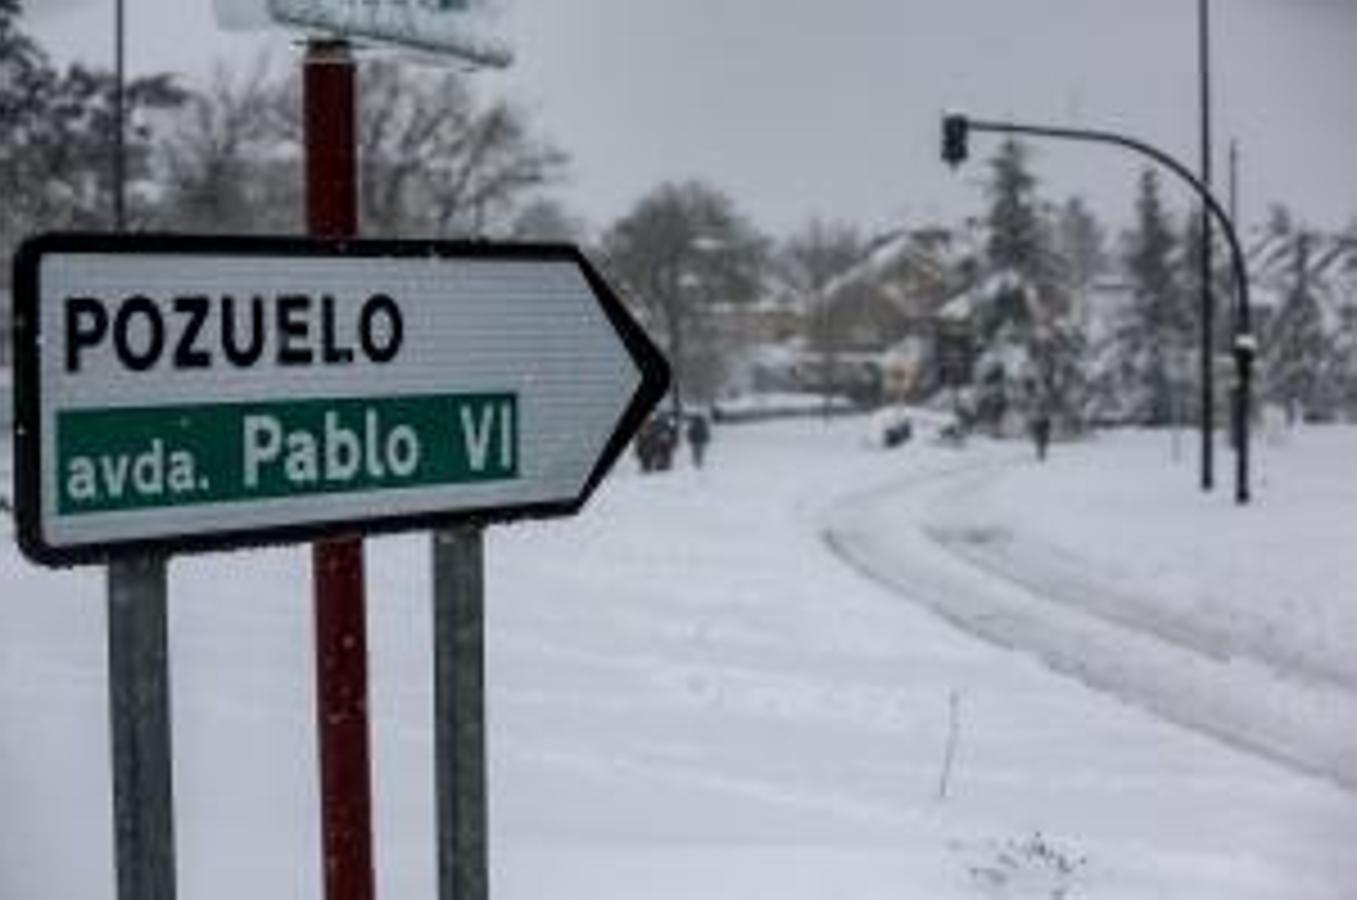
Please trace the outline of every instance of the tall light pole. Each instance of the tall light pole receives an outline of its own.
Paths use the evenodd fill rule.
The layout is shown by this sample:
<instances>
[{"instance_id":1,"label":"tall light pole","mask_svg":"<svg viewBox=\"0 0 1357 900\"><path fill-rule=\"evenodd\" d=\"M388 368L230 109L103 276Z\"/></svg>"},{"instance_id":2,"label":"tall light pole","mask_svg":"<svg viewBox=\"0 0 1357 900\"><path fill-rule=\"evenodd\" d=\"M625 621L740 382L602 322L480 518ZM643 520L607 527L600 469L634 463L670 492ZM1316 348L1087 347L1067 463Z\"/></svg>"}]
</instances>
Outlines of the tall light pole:
<instances>
[{"instance_id":1,"label":"tall light pole","mask_svg":"<svg viewBox=\"0 0 1357 900\"><path fill-rule=\"evenodd\" d=\"M1207 204L1203 202L1200 208L1200 225L1202 236L1200 263L1201 301L1201 330L1200 339L1201 371L1201 489L1211 491L1214 483L1214 330L1215 308L1212 286L1212 216ZM1199 0L1198 15L1201 136L1201 157L1200 180L1209 192L1211 187L1210 80L1209 0Z\"/></svg>"}]
</instances>

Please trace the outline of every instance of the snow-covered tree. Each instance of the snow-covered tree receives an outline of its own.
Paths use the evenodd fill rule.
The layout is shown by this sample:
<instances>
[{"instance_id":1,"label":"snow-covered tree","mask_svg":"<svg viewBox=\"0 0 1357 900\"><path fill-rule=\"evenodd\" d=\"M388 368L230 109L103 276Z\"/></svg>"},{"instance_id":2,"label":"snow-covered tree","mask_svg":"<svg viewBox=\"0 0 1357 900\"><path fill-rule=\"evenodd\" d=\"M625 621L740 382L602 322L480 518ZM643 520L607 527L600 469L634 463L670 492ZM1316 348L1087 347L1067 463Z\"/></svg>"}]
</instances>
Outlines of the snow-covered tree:
<instances>
[{"instance_id":1,"label":"snow-covered tree","mask_svg":"<svg viewBox=\"0 0 1357 900\"><path fill-rule=\"evenodd\" d=\"M1070 314L1052 319L1036 331L1034 360L1035 378L1032 402L1038 412L1051 420L1054 425L1067 431L1081 431L1086 425L1091 387L1088 375L1089 351L1086 332L1082 322Z\"/></svg>"},{"instance_id":2,"label":"snow-covered tree","mask_svg":"<svg viewBox=\"0 0 1357 900\"><path fill-rule=\"evenodd\" d=\"M1328 407L1336 410L1348 421L1357 423L1357 222L1353 222L1337 240L1345 247L1345 256L1336 278L1338 286L1333 293L1333 327L1330 333L1330 350L1323 372L1322 382Z\"/></svg>"},{"instance_id":3,"label":"snow-covered tree","mask_svg":"<svg viewBox=\"0 0 1357 900\"><path fill-rule=\"evenodd\" d=\"M1125 237L1124 265L1132 288L1132 299L1117 322L1101 375L1099 394L1102 402L1114 407L1103 412L1122 418L1160 426L1183 418L1184 379L1193 342L1193 306L1184 295L1176 261L1179 243L1160 197L1157 175L1147 169L1140 178L1134 227Z\"/></svg>"},{"instance_id":4,"label":"snow-covered tree","mask_svg":"<svg viewBox=\"0 0 1357 900\"><path fill-rule=\"evenodd\" d=\"M114 190L112 164L116 84L112 73L78 64L60 72L40 46L20 28L21 4L16 0L0 0L0 121L4 137L0 146L0 250L7 254L28 232L59 227L106 227L111 224ZM147 182L158 132L155 113L177 107L185 96L171 76L159 74L130 79L125 88L126 139L125 157L134 225L139 210L155 199Z\"/></svg>"},{"instance_id":5,"label":"snow-covered tree","mask_svg":"<svg viewBox=\"0 0 1357 900\"><path fill-rule=\"evenodd\" d=\"M41 217L45 203L45 192L34 189L34 176L38 161L35 151L42 128L42 119L54 88L55 74L48 59L37 44L19 28L20 6L18 0L0 0L0 118L4 131L0 146L0 209L0 253L6 258L33 221ZM0 279L7 285L10 275L7 266Z\"/></svg>"},{"instance_id":6,"label":"snow-covered tree","mask_svg":"<svg viewBox=\"0 0 1357 900\"><path fill-rule=\"evenodd\" d=\"M1036 194L1037 181L1029 168L1027 152L1021 142L1005 141L991 165L987 210L986 273L974 291L973 324L980 349L974 368L974 401L977 420L991 429L1013 432L1035 413L1053 417L1065 428L1078 427L1084 389L1083 338L1078 324L1069 318L1068 287L1062 283L1063 267L1055 246L1055 228Z\"/></svg>"},{"instance_id":7,"label":"snow-covered tree","mask_svg":"<svg viewBox=\"0 0 1357 900\"><path fill-rule=\"evenodd\" d=\"M358 75L362 88L357 135L360 206L363 233L374 236L427 235L444 236L508 232L518 227L522 206L563 172L566 155L533 133L529 119L508 103L481 101L462 73L424 71L377 58L365 62ZM288 231L299 223L302 207L303 125L301 87L298 79L275 80L262 62L242 78L219 73L207 88L193 94L165 147L165 175L169 187L165 215L173 224L211 230Z\"/></svg>"},{"instance_id":8,"label":"snow-covered tree","mask_svg":"<svg viewBox=\"0 0 1357 900\"><path fill-rule=\"evenodd\" d=\"M830 296L832 287L864 259L867 244L859 230L851 225L826 222L817 218L810 221L777 248L771 263L780 278L798 297L806 318L805 336L810 347L818 352L821 371L819 381L827 402L836 391L835 374L842 341L840 322L843 305L833 302L839 298ZM861 293L863 285L852 285Z\"/></svg>"},{"instance_id":9,"label":"snow-covered tree","mask_svg":"<svg viewBox=\"0 0 1357 900\"><path fill-rule=\"evenodd\" d=\"M752 302L758 297L766 256L766 240L737 208L733 200L719 189L700 181L662 184L642 197L604 236L603 252L610 269L641 308L644 318L659 332L673 370L675 399L680 407L687 396L710 396L719 384L722 367L715 341L711 340L711 304Z\"/></svg>"},{"instance_id":10,"label":"snow-covered tree","mask_svg":"<svg viewBox=\"0 0 1357 900\"><path fill-rule=\"evenodd\" d=\"M1075 304L1084 312L1088 301L1088 293L1095 280L1107 269L1106 233L1081 196L1071 196L1061 207L1056 226L1056 247L1062 279Z\"/></svg>"},{"instance_id":11,"label":"snow-covered tree","mask_svg":"<svg viewBox=\"0 0 1357 900\"><path fill-rule=\"evenodd\" d=\"M986 251L991 271L1008 271L1035 285L1043 286L1055 279L1055 262L1049 237L1049 228L1043 220L1036 192L1037 179L1030 169L1029 152L1026 144L1010 139L1001 144L999 151L990 164L991 176L986 190L989 200L986 222L988 233Z\"/></svg>"},{"instance_id":12,"label":"snow-covered tree","mask_svg":"<svg viewBox=\"0 0 1357 900\"><path fill-rule=\"evenodd\" d=\"M1346 421L1357 422L1357 301L1341 308L1339 321L1330 338L1330 347L1321 370L1320 387L1320 403L1324 408L1334 410Z\"/></svg>"},{"instance_id":13,"label":"snow-covered tree","mask_svg":"<svg viewBox=\"0 0 1357 900\"><path fill-rule=\"evenodd\" d=\"M441 235L482 235L507 227L520 201L560 176L566 165L567 155L533 132L529 118L504 100L487 103L476 96L467 77L453 70L435 74L377 58L366 63L361 71L363 98L360 110L359 169L365 231L380 234L420 232Z\"/></svg>"},{"instance_id":14,"label":"snow-covered tree","mask_svg":"<svg viewBox=\"0 0 1357 900\"><path fill-rule=\"evenodd\" d=\"M515 214L509 227L509 236L515 240L569 242L578 243L583 242L589 230L587 223L557 200L544 197L540 197L529 202Z\"/></svg>"},{"instance_id":15,"label":"snow-covered tree","mask_svg":"<svg viewBox=\"0 0 1357 900\"><path fill-rule=\"evenodd\" d=\"M1321 404L1321 381L1331 350L1318 297L1310 276L1310 236L1301 231L1288 242L1294 255L1290 275L1281 293L1279 306L1269 318L1261 335L1260 370L1262 377L1261 396L1297 415L1316 410Z\"/></svg>"},{"instance_id":16,"label":"snow-covered tree","mask_svg":"<svg viewBox=\"0 0 1357 900\"><path fill-rule=\"evenodd\" d=\"M303 205L301 148L287 126L288 106L293 100L283 84L272 80L263 58L242 78L219 67L206 89L192 91L161 149L163 176L166 185L161 214L167 226L198 231L279 233L298 230L303 222Z\"/></svg>"},{"instance_id":17,"label":"snow-covered tree","mask_svg":"<svg viewBox=\"0 0 1357 900\"><path fill-rule=\"evenodd\" d=\"M779 247L772 262L780 277L799 293L813 302L824 293L831 280L841 275L861 261L865 254L867 244L858 228L852 225L827 222L817 218L812 220L796 232Z\"/></svg>"}]
</instances>

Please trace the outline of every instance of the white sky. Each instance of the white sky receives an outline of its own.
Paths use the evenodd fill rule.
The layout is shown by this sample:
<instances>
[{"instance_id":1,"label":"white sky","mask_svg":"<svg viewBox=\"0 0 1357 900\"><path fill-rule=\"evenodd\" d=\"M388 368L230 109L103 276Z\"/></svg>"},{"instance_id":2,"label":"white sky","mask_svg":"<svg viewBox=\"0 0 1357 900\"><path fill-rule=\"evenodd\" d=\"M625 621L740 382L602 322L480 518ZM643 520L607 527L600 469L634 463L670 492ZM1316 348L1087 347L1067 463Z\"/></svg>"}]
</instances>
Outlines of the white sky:
<instances>
[{"instance_id":1,"label":"white sky","mask_svg":"<svg viewBox=\"0 0 1357 900\"><path fill-rule=\"evenodd\" d=\"M539 125L574 158L564 199L598 225L607 224L659 180L701 176L725 188L761 227L783 233L814 214L879 227L934 218L951 221L980 210L980 165L953 175L938 160L939 115L949 107L981 116L1124 129L1198 166L1196 14L1193 0L785 0L708 0L703 4L659 0L511 0L505 27L519 57L512 71L477 75L488 90L506 93L531 111ZM1309 224L1336 227L1357 217L1357 89L1357 0L1212 0L1217 183L1223 195L1227 140L1241 140L1241 218L1258 219L1271 201L1284 200ZM130 64L134 70L173 69L203 77L218 58L241 65L266 47L287 58L287 40L267 34L229 35L216 28L209 0L128 0ZM1037 169L1052 200L1083 190L1107 218L1128 217L1138 162L1115 149L1040 145ZM61 57L109 61L112 0L27 0L29 26ZM979 137L972 151L987 156L994 139Z\"/></svg>"}]
</instances>

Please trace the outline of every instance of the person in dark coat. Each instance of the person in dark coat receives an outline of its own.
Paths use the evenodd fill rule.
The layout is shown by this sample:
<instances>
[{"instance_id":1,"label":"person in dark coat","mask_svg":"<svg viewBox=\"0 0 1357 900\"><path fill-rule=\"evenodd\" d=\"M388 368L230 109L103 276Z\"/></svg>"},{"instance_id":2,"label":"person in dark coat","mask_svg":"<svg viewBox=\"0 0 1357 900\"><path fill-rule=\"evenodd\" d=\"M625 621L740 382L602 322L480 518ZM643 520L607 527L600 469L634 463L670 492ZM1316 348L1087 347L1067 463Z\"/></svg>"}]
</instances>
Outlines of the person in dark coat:
<instances>
[{"instance_id":1,"label":"person in dark coat","mask_svg":"<svg viewBox=\"0 0 1357 900\"><path fill-rule=\"evenodd\" d=\"M672 459L678 435L671 416L664 414L658 414L647 421L640 430L635 440L635 450L643 473L666 471L671 467Z\"/></svg>"},{"instance_id":2,"label":"person in dark coat","mask_svg":"<svg viewBox=\"0 0 1357 900\"><path fill-rule=\"evenodd\" d=\"M1032 423L1032 430L1038 461L1045 461L1051 434L1052 424L1049 414L1041 412L1036 415Z\"/></svg>"},{"instance_id":3,"label":"person in dark coat","mask_svg":"<svg viewBox=\"0 0 1357 900\"><path fill-rule=\"evenodd\" d=\"M710 440L710 426L705 416L701 414L694 414L688 418L686 437L691 450L694 467L700 469L703 465L706 448Z\"/></svg>"}]
</instances>

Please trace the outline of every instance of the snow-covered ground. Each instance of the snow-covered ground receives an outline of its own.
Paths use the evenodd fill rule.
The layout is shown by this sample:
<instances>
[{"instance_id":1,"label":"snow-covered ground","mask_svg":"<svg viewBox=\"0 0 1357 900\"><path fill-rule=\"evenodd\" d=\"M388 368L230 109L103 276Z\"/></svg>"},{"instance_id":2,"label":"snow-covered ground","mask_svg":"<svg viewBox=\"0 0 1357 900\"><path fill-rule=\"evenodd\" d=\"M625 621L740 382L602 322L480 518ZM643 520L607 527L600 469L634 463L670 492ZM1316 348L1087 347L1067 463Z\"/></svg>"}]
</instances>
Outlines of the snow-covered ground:
<instances>
[{"instance_id":1,"label":"snow-covered ground","mask_svg":"<svg viewBox=\"0 0 1357 900\"><path fill-rule=\"evenodd\" d=\"M1113 449L1097 442L1070 447L1060 465L984 473L941 488L945 507L928 513L926 531L969 561L1029 588L1019 605L1040 636L1025 643L1054 663L1166 714L1357 787L1357 659L1357 612L1350 600L1357 592L1357 483L1348 475L1357 434L1340 428L1299 430L1265 451L1254 479L1256 499L1247 509L1232 508L1233 459L1223 458L1219 493L1211 498L1191 490L1196 464L1165 465L1172 452L1164 435L1121 436ZM1031 605L1031 593L1053 603Z\"/></svg>"},{"instance_id":2,"label":"snow-covered ground","mask_svg":"<svg viewBox=\"0 0 1357 900\"><path fill-rule=\"evenodd\" d=\"M1342 554L1357 543L1357 499L1349 469L1357 431L1309 431L1263 451L1258 504L1244 511L1196 492L1189 463L1171 463L1165 435L1127 435L1056 447L1050 464L1037 466L1024 446L974 442L960 450L915 443L893 452L866 449L859 419L719 428L708 468L640 478L627 465L576 520L493 529L487 545L493 894L496 898L1134 898L1335 900L1357 895L1357 794L1352 793L1354 671L1341 652L1352 643L1357 576ZM180 897L205 899L319 897L308 587L304 553L295 549L177 560L171 570L171 613ZM113 897L101 573L46 573L21 562L0 523L0 898ZM370 542L370 604L380 897L434 897L428 538L412 536Z\"/></svg>"}]
</instances>

